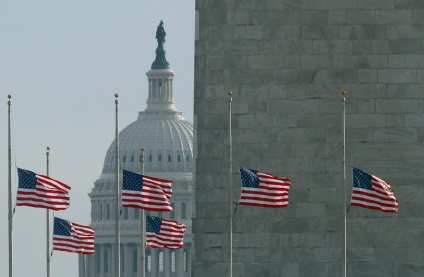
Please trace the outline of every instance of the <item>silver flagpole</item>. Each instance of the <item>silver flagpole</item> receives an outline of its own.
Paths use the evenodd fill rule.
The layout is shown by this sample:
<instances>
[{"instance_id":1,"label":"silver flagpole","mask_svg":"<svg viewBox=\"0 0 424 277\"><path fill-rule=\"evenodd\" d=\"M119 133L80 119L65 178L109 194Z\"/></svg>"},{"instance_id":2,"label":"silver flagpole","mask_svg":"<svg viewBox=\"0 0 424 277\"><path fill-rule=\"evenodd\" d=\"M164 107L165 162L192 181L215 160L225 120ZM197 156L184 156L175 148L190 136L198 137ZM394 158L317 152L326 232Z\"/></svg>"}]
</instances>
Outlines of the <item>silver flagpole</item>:
<instances>
[{"instance_id":1,"label":"silver flagpole","mask_svg":"<svg viewBox=\"0 0 424 277\"><path fill-rule=\"evenodd\" d=\"M116 201L115 214L115 276L120 277L120 211L121 207L120 200L120 195L119 172L119 145L118 122L118 95L116 92L115 97L115 115L116 119L115 130L115 160L116 164L115 171L115 183L116 195L115 203Z\"/></svg>"},{"instance_id":2,"label":"silver flagpole","mask_svg":"<svg viewBox=\"0 0 424 277\"><path fill-rule=\"evenodd\" d=\"M233 212L232 201L232 133L231 116L232 92L230 91L228 92L229 98L229 174L228 179L229 177L228 196L229 201L228 203L229 207L228 228L228 238L229 242L228 249L228 277L232 277L232 222L232 216Z\"/></svg>"},{"instance_id":3,"label":"silver flagpole","mask_svg":"<svg viewBox=\"0 0 424 277\"><path fill-rule=\"evenodd\" d=\"M50 277L50 267L51 269L50 262L50 225L49 221L50 217L50 210L48 209L46 209L46 251L47 271L47 277ZM49 153L50 147L47 147L46 158L46 175L49 176Z\"/></svg>"},{"instance_id":4,"label":"silver flagpole","mask_svg":"<svg viewBox=\"0 0 424 277\"><path fill-rule=\"evenodd\" d=\"M145 238L146 234L145 227L145 213L144 209L140 209L141 213L141 246L140 250L141 264L140 268L141 276L142 277L146 276L145 275ZM142 146L141 151L141 162L142 166L141 170L141 174L144 175L144 149Z\"/></svg>"},{"instance_id":5,"label":"silver flagpole","mask_svg":"<svg viewBox=\"0 0 424 277\"><path fill-rule=\"evenodd\" d=\"M11 164L12 166L11 157L11 95L8 95L8 232L9 254L9 277L13 277L13 210L12 199L11 178Z\"/></svg>"},{"instance_id":6,"label":"silver flagpole","mask_svg":"<svg viewBox=\"0 0 424 277\"><path fill-rule=\"evenodd\" d=\"M343 187L342 191L343 195L343 215L342 242L343 260L342 277L346 277L347 260L346 247L346 208L347 206L346 201L347 203L346 194L346 124L345 120L346 114L345 110L346 98L346 91L342 91L343 100L342 100L343 122Z\"/></svg>"}]
</instances>

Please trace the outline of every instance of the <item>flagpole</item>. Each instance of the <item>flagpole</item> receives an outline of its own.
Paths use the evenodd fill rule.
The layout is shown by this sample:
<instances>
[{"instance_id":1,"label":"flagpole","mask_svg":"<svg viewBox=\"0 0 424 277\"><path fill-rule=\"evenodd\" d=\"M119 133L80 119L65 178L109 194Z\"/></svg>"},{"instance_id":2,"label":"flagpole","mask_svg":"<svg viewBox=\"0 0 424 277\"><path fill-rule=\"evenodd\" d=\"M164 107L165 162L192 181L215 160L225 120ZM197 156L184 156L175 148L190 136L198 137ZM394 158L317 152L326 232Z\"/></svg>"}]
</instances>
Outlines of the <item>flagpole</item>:
<instances>
[{"instance_id":1,"label":"flagpole","mask_svg":"<svg viewBox=\"0 0 424 277\"><path fill-rule=\"evenodd\" d=\"M342 101L343 124L343 187L342 191L343 195L343 206L342 210L343 214L342 243L343 258L342 277L346 277L347 260L346 243L346 209L347 205L346 192L346 124L345 120L346 116L345 106L346 102L346 91L342 91L343 100Z\"/></svg>"},{"instance_id":2,"label":"flagpole","mask_svg":"<svg viewBox=\"0 0 424 277\"><path fill-rule=\"evenodd\" d=\"M13 219L12 193L11 184L11 129L11 95L8 95L8 232L9 254L9 277L13 277Z\"/></svg>"},{"instance_id":3,"label":"flagpole","mask_svg":"<svg viewBox=\"0 0 424 277\"><path fill-rule=\"evenodd\" d=\"M145 224L145 213L144 209L140 209L141 213L141 246L140 251L141 265L140 267L141 277L144 277L145 275L145 239L146 235ZM141 170L141 174L144 175L144 147L142 147L141 150L141 163L142 165Z\"/></svg>"},{"instance_id":4,"label":"flagpole","mask_svg":"<svg viewBox=\"0 0 424 277\"><path fill-rule=\"evenodd\" d=\"M229 174L228 179L229 177L228 196L229 201L228 204L229 211L228 224L228 244L229 242L228 249L228 277L232 277L232 222L232 216L233 212L232 203L232 133L231 116L232 92L230 91L228 92L229 98Z\"/></svg>"},{"instance_id":5,"label":"flagpole","mask_svg":"<svg viewBox=\"0 0 424 277\"><path fill-rule=\"evenodd\" d=\"M119 176L119 145L118 122L118 95L116 92L115 97L115 116L116 120L115 125L115 164L115 191L116 195L115 203L116 201L115 214L115 276L120 277L120 211L121 207L120 202L120 194L119 196L120 191Z\"/></svg>"},{"instance_id":6,"label":"flagpole","mask_svg":"<svg viewBox=\"0 0 424 277\"><path fill-rule=\"evenodd\" d=\"M50 210L48 209L46 209L46 251L47 271L47 277L50 277L50 235L49 237L50 231L50 225L49 221L50 217ZM49 176L49 153L50 147L47 147L46 158L46 175Z\"/></svg>"}]
</instances>

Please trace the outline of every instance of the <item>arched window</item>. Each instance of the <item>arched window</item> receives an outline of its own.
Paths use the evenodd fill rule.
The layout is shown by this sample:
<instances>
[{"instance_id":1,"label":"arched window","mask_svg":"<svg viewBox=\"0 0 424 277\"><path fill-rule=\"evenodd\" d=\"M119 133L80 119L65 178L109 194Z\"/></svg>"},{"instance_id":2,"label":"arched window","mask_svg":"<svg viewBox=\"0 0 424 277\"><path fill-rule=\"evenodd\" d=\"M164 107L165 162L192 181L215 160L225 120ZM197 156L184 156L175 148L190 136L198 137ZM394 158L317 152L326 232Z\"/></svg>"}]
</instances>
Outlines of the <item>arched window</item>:
<instances>
[{"instance_id":1,"label":"arched window","mask_svg":"<svg viewBox=\"0 0 424 277\"><path fill-rule=\"evenodd\" d=\"M184 201L181 205L181 217L182 219L186 219L187 217L187 213L186 204Z\"/></svg>"},{"instance_id":2,"label":"arched window","mask_svg":"<svg viewBox=\"0 0 424 277\"><path fill-rule=\"evenodd\" d=\"M190 157L187 153L186 155L186 162L189 163L190 161Z\"/></svg>"},{"instance_id":3,"label":"arched window","mask_svg":"<svg viewBox=\"0 0 424 277\"><path fill-rule=\"evenodd\" d=\"M127 162L126 161L126 155L124 155L123 158L123 163Z\"/></svg>"},{"instance_id":4,"label":"arched window","mask_svg":"<svg viewBox=\"0 0 424 277\"><path fill-rule=\"evenodd\" d=\"M164 272L164 254L163 250L160 250L158 254L158 272Z\"/></svg>"},{"instance_id":5,"label":"arched window","mask_svg":"<svg viewBox=\"0 0 424 277\"><path fill-rule=\"evenodd\" d=\"M174 249L172 252L171 250L171 272L175 273L176 271L176 253Z\"/></svg>"},{"instance_id":6,"label":"arched window","mask_svg":"<svg viewBox=\"0 0 424 277\"><path fill-rule=\"evenodd\" d=\"M103 205L102 204L98 205L100 206L99 213L99 219L102 220L103 220Z\"/></svg>"},{"instance_id":7,"label":"arched window","mask_svg":"<svg viewBox=\"0 0 424 277\"><path fill-rule=\"evenodd\" d=\"M177 162L180 163L181 163L181 156L179 153L177 156Z\"/></svg>"},{"instance_id":8,"label":"arched window","mask_svg":"<svg viewBox=\"0 0 424 277\"><path fill-rule=\"evenodd\" d=\"M108 203L106 206L106 220L110 220L110 206Z\"/></svg>"},{"instance_id":9,"label":"arched window","mask_svg":"<svg viewBox=\"0 0 424 277\"><path fill-rule=\"evenodd\" d=\"M160 153L158 156L158 162L162 162L162 156Z\"/></svg>"},{"instance_id":10,"label":"arched window","mask_svg":"<svg viewBox=\"0 0 424 277\"><path fill-rule=\"evenodd\" d=\"M134 155L131 155L131 159L130 160L132 164L134 161Z\"/></svg>"},{"instance_id":11,"label":"arched window","mask_svg":"<svg viewBox=\"0 0 424 277\"><path fill-rule=\"evenodd\" d=\"M153 161L153 156L150 154L148 158L149 163L152 163Z\"/></svg>"},{"instance_id":12,"label":"arched window","mask_svg":"<svg viewBox=\"0 0 424 277\"><path fill-rule=\"evenodd\" d=\"M134 249L133 252L133 262L132 260L133 273L137 273L138 256L138 254L137 249Z\"/></svg>"},{"instance_id":13,"label":"arched window","mask_svg":"<svg viewBox=\"0 0 424 277\"><path fill-rule=\"evenodd\" d=\"M172 161L172 157L169 153L168 155L168 162L171 163Z\"/></svg>"}]
</instances>

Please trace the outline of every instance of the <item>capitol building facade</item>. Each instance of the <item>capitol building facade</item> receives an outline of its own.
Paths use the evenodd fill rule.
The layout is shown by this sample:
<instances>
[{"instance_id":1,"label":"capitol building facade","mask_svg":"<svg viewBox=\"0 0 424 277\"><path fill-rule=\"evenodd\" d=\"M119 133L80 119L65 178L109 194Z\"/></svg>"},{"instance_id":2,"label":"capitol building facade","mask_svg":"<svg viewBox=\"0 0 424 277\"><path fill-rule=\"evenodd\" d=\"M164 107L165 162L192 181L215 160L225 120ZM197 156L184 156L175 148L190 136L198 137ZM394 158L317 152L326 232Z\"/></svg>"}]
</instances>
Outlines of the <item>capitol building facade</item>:
<instances>
[{"instance_id":1,"label":"capitol building facade","mask_svg":"<svg viewBox=\"0 0 424 277\"><path fill-rule=\"evenodd\" d=\"M184 119L182 112L178 111L174 103L173 90L173 82L174 72L165 58L164 37L162 42L158 38L158 47L156 51L156 58L150 69L146 74L148 79L148 96L146 109L139 113L138 119L126 127L119 133L119 147L120 169L141 173L143 165L141 148L144 148L144 174L173 181L173 193L170 201L174 211L172 213L146 212L146 214L175 220L186 225L187 229L184 240L184 249L171 250L167 249L150 249L146 248L145 263L146 276L191 276L191 262L194 252L191 218L194 211L193 175L192 170L194 166L193 155L193 125ZM91 255L79 255L79 277L113 277L115 270L115 165L115 141L113 141L106 154L102 173L89 194L91 201L91 226L96 230L95 247L95 253ZM140 276L141 213L140 209L122 208L120 219L120 267L122 277Z\"/></svg>"}]
</instances>

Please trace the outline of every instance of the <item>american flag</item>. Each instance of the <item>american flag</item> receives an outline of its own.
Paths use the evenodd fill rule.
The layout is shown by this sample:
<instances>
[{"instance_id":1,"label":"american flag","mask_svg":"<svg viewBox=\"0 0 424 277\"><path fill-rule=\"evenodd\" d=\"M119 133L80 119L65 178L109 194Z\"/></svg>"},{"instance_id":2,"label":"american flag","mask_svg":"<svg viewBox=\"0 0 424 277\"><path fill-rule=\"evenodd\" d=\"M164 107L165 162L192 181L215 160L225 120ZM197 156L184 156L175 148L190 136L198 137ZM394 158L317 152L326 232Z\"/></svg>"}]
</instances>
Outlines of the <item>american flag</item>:
<instances>
[{"instance_id":1,"label":"american flag","mask_svg":"<svg viewBox=\"0 0 424 277\"><path fill-rule=\"evenodd\" d=\"M71 187L61 182L44 175L39 174L26 170L18 168L18 177L19 181L17 195L17 199L16 206L25 206L55 210L55 211L64 210L70 205L70 198L68 194L71 188Z\"/></svg>"},{"instance_id":2,"label":"american flag","mask_svg":"<svg viewBox=\"0 0 424 277\"><path fill-rule=\"evenodd\" d=\"M186 229L186 226L177 222L176 220L169 220L162 218L146 215L146 240L147 248L169 248L167 249L183 248L184 246L183 240Z\"/></svg>"},{"instance_id":3,"label":"american flag","mask_svg":"<svg viewBox=\"0 0 424 277\"><path fill-rule=\"evenodd\" d=\"M385 212L398 212L398 204L393 192L391 189L390 184L384 181L373 175L368 174L361 170L353 167L353 188L351 201L351 205L370 209L379 210Z\"/></svg>"},{"instance_id":4,"label":"american flag","mask_svg":"<svg viewBox=\"0 0 424 277\"><path fill-rule=\"evenodd\" d=\"M169 201L172 194L172 181L139 174L124 170L123 171L122 207L138 208L150 211L163 212L172 212L173 210Z\"/></svg>"},{"instance_id":5,"label":"american flag","mask_svg":"<svg viewBox=\"0 0 424 277\"><path fill-rule=\"evenodd\" d=\"M240 167L240 171L242 184L242 189L240 197L239 205L254 206L269 208L280 208L288 206L288 194L291 183L290 179L278 177L265 173L250 169Z\"/></svg>"},{"instance_id":6,"label":"american flag","mask_svg":"<svg viewBox=\"0 0 424 277\"><path fill-rule=\"evenodd\" d=\"M60 218L54 217L53 247L53 250L69 252L77 253L82 254L91 254L95 252L94 243L94 236L95 232L92 228L88 226L82 225L66 220Z\"/></svg>"}]
</instances>

